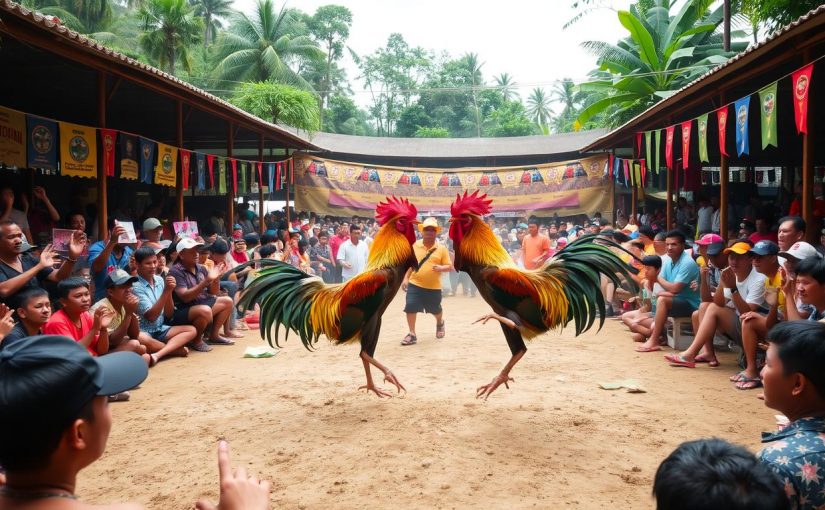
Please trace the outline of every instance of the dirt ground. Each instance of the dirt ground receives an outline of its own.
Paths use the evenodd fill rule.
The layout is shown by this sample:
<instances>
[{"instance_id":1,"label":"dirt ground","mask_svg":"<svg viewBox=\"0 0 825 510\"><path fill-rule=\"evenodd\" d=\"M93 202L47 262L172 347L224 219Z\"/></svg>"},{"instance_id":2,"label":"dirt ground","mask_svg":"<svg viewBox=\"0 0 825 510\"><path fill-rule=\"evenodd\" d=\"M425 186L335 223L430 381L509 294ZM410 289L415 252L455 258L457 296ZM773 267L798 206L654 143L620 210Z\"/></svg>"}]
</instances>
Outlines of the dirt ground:
<instances>
[{"instance_id":1,"label":"dirt ground","mask_svg":"<svg viewBox=\"0 0 825 510\"><path fill-rule=\"evenodd\" d=\"M515 369L510 391L501 386L486 402L474 399L476 386L488 383L510 356L498 324L470 325L488 307L480 298L454 297L444 299L447 338L437 342L433 317L419 317L419 345L403 347L398 344L406 330L401 293L385 314L376 358L390 366L408 391L405 398L382 399L355 390L365 382L357 345L336 347L322 340L317 351L308 353L297 338L291 338L274 359L242 359L243 348L263 344L255 330L235 345L160 363L128 403L111 404L114 424L105 456L81 474L78 490L84 500L98 503L131 500L156 510L188 509L199 496L217 497L216 441L221 438L229 440L234 460L273 482L272 508L298 509L335 508L589 508L653 509L650 491L656 466L676 445L687 439L718 436L757 450L761 431L774 428L774 413L757 400L755 391L737 391L728 380L736 365L732 353L721 353L722 368L669 368L660 353L636 354L628 335L617 322L609 321L602 330L574 338L571 330L543 335L528 345L529 351ZM647 393L601 390L596 383L636 379Z\"/></svg>"}]
</instances>

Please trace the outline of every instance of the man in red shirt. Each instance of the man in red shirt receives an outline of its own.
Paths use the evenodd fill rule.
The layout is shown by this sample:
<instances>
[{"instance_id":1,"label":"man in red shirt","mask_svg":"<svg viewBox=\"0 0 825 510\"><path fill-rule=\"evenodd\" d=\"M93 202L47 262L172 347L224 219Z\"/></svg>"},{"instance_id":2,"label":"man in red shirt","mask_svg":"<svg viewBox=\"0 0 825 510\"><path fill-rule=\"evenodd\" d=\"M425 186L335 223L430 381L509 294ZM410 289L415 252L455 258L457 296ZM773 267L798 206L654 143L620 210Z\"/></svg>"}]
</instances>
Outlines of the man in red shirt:
<instances>
[{"instance_id":1,"label":"man in red shirt","mask_svg":"<svg viewBox=\"0 0 825 510\"><path fill-rule=\"evenodd\" d=\"M341 266L336 263L338 251L342 244L349 239L349 226L347 223L343 223L339 228L336 234L330 238L329 243L332 254L332 263L335 283L341 283L342 279Z\"/></svg>"},{"instance_id":2,"label":"man in red shirt","mask_svg":"<svg viewBox=\"0 0 825 510\"><path fill-rule=\"evenodd\" d=\"M776 232L770 231L770 223L764 218L756 218L755 225L756 231L749 236L749 239L755 244L761 241L770 241L777 243L778 240Z\"/></svg>"},{"instance_id":3,"label":"man in red shirt","mask_svg":"<svg viewBox=\"0 0 825 510\"><path fill-rule=\"evenodd\" d=\"M91 305L91 297L88 284L81 277L71 277L58 283L57 289L59 300L62 306L61 310L53 314L43 328L44 334L65 336L73 339L85 347L92 356L99 356L109 352L108 326L110 325L113 315L109 309L103 308L96 310L94 316L88 312Z\"/></svg>"},{"instance_id":4,"label":"man in red shirt","mask_svg":"<svg viewBox=\"0 0 825 510\"><path fill-rule=\"evenodd\" d=\"M535 269L540 267L550 256L550 241L548 237L539 233L536 219L531 219L528 224L528 234L523 237L522 244L523 261L526 269Z\"/></svg>"}]
</instances>

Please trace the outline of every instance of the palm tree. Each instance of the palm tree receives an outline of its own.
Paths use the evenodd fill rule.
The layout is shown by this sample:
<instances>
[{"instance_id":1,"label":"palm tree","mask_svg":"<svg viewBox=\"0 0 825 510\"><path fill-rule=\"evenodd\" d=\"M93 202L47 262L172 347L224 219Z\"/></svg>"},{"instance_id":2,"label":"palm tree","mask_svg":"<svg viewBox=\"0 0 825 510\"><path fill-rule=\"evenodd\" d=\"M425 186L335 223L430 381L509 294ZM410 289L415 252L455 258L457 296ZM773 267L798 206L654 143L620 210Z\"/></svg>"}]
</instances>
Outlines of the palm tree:
<instances>
[{"instance_id":1,"label":"palm tree","mask_svg":"<svg viewBox=\"0 0 825 510\"><path fill-rule=\"evenodd\" d=\"M282 7L278 12L272 0L258 0L255 10L251 16L244 13L236 13L228 30L220 34L217 43L218 64L214 72L217 79L232 82L253 81L257 82L276 81L312 90L312 86L289 66L299 65L302 60L322 59L326 56L316 43L308 35L302 35L302 25L293 12Z\"/></svg>"},{"instance_id":2,"label":"palm tree","mask_svg":"<svg viewBox=\"0 0 825 510\"><path fill-rule=\"evenodd\" d=\"M553 86L550 96L550 102L563 105L560 113L553 118L553 132L567 132L573 130L573 124L584 101L586 94L578 90L572 79L564 77L561 81L557 81Z\"/></svg>"},{"instance_id":3,"label":"palm tree","mask_svg":"<svg viewBox=\"0 0 825 510\"><path fill-rule=\"evenodd\" d=\"M509 73L504 72L494 77L495 82L498 89L505 101L517 100L519 94L516 92L517 84Z\"/></svg>"},{"instance_id":4,"label":"palm tree","mask_svg":"<svg viewBox=\"0 0 825 510\"><path fill-rule=\"evenodd\" d=\"M549 106L550 100L546 95L544 89L540 88L535 88L527 100L527 113L533 122L538 125L541 129L546 131L546 128L551 118L551 112Z\"/></svg>"},{"instance_id":5,"label":"palm tree","mask_svg":"<svg viewBox=\"0 0 825 510\"><path fill-rule=\"evenodd\" d=\"M139 37L140 44L148 56L161 68L174 75L176 71L176 66L180 62L187 71L191 70L191 63L188 49L193 45L199 43L203 27L202 20L194 15L192 7L184 0L146 0L137 11L143 32Z\"/></svg>"},{"instance_id":6,"label":"palm tree","mask_svg":"<svg viewBox=\"0 0 825 510\"><path fill-rule=\"evenodd\" d=\"M477 53L466 53L463 58L471 77L472 89L472 95L474 106L476 122L477 137L481 137L480 118L480 113L477 98L477 85L482 85L483 81L481 69L484 64L479 62L478 55Z\"/></svg>"},{"instance_id":7,"label":"palm tree","mask_svg":"<svg viewBox=\"0 0 825 510\"><path fill-rule=\"evenodd\" d=\"M205 48L215 41L215 38L218 30L224 27L222 19L228 17L232 12L232 0L190 0L191 5L194 7L196 15L202 17L204 22L204 35L203 39Z\"/></svg>"}]
</instances>

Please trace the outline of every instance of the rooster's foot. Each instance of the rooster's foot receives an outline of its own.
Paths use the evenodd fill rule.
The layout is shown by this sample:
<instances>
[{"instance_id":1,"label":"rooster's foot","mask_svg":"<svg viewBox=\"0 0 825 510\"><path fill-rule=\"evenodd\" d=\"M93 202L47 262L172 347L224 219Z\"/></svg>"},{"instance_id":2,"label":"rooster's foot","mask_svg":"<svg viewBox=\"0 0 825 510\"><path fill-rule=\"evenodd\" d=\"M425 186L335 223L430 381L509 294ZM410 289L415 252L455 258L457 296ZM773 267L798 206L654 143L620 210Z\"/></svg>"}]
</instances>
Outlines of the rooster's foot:
<instances>
[{"instance_id":1,"label":"rooster's foot","mask_svg":"<svg viewBox=\"0 0 825 510\"><path fill-rule=\"evenodd\" d=\"M514 382L514 379L504 374L499 374L487 385L480 386L477 390L476 398L481 398L482 396L485 400L503 383L508 390L509 388L509 382Z\"/></svg>"},{"instance_id":2,"label":"rooster's foot","mask_svg":"<svg viewBox=\"0 0 825 510\"><path fill-rule=\"evenodd\" d=\"M372 391L380 398L386 397L391 398L394 396L389 392L377 387L373 384L367 384L359 387L358 390L365 390L368 392Z\"/></svg>"},{"instance_id":3,"label":"rooster's foot","mask_svg":"<svg viewBox=\"0 0 825 510\"><path fill-rule=\"evenodd\" d=\"M406 393L406 388L399 382L397 378L393 373L389 371L385 373L384 381L394 385L397 389L397 392L400 394L402 390Z\"/></svg>"}]
</instances>

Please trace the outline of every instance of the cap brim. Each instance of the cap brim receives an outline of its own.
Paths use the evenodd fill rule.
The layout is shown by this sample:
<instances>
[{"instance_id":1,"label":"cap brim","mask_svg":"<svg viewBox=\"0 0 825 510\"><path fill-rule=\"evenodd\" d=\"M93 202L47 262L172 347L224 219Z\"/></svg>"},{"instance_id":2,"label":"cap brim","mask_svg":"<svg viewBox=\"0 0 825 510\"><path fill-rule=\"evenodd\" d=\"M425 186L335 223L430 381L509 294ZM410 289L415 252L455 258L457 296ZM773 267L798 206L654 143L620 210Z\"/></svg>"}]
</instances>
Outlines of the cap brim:
<instances>
[{"instance_id":1,"label":"cap brim","mask_svg":"<svg viewBox=\"0 0 825 510\"><path fill-rule=\"evenodd\" d=\"M115 352L94 358L103 373L103 383L97 393L98 396L108 396L132 389L142 383L148 375L148 366L141 356L133 352Z\"/></svg>"},{"instance_id":2,"label":"cap brim","mask_svg":"<svg viewBox=\"0 0 825 510\"><path fill-rule=\"evenodd\" d=\"M782 258L795 260L797 261L802 260L789 252L779 252L777 255Z\"/></svg>"}]
</instances>

